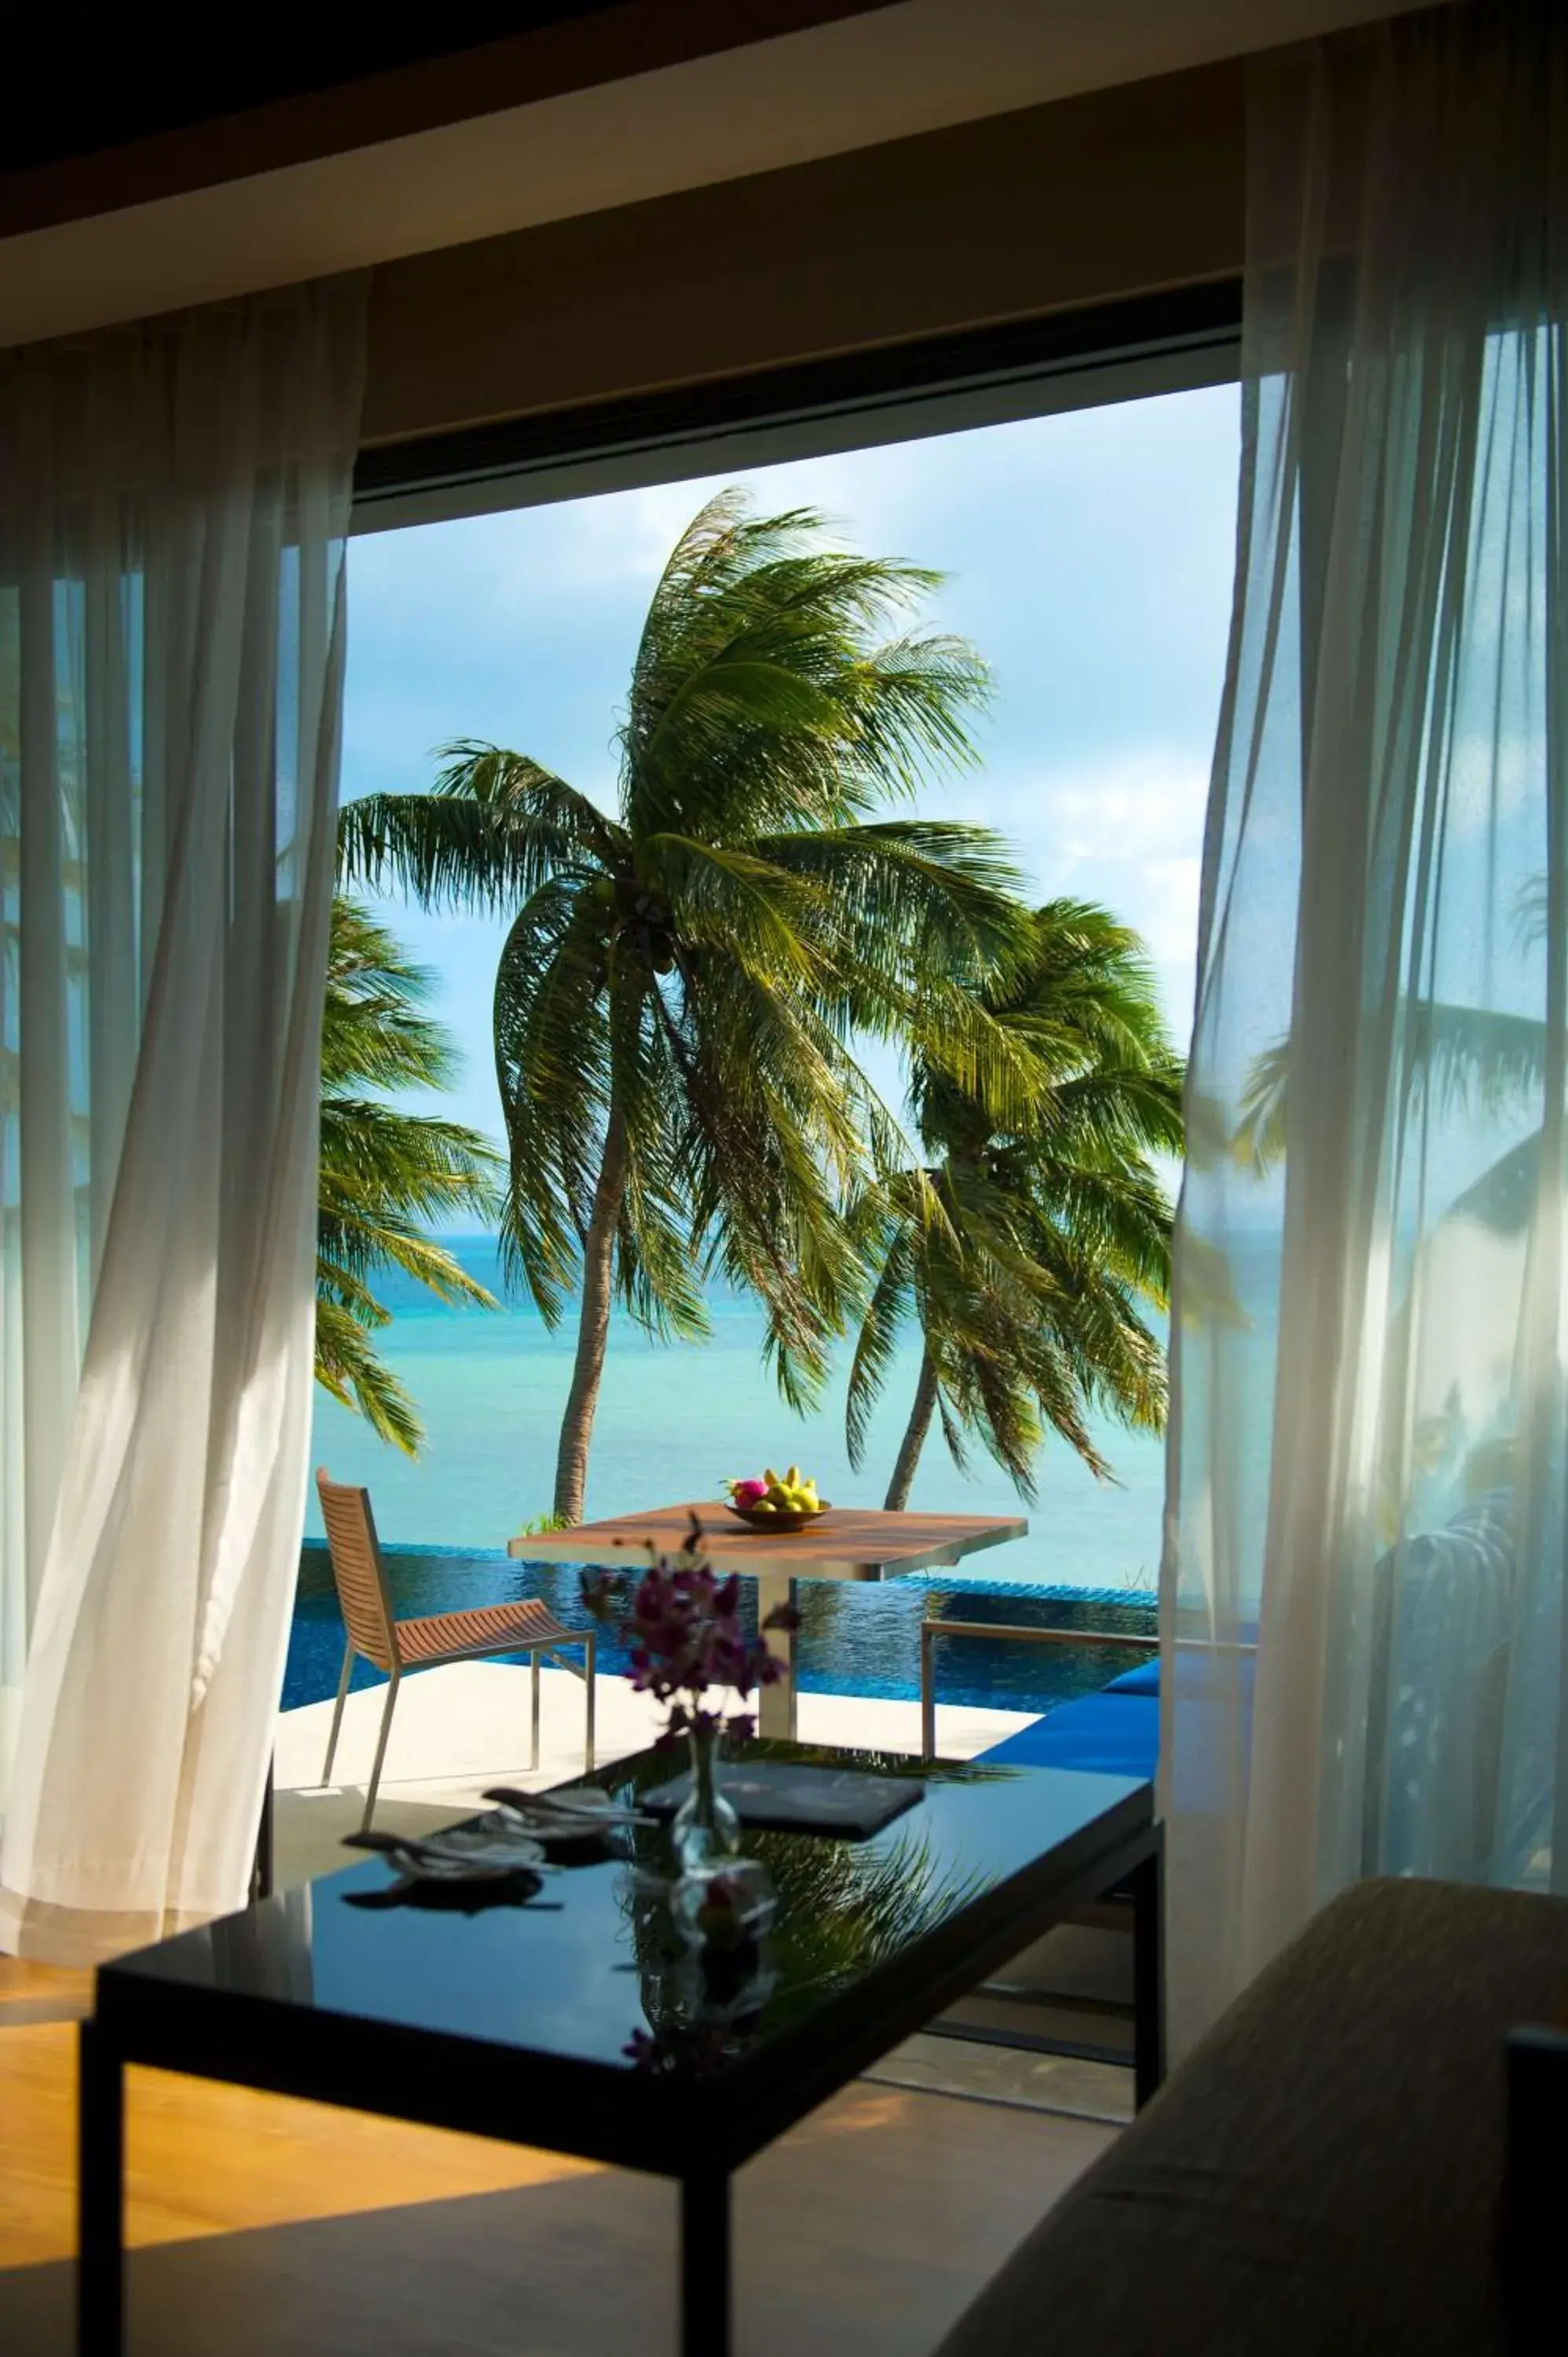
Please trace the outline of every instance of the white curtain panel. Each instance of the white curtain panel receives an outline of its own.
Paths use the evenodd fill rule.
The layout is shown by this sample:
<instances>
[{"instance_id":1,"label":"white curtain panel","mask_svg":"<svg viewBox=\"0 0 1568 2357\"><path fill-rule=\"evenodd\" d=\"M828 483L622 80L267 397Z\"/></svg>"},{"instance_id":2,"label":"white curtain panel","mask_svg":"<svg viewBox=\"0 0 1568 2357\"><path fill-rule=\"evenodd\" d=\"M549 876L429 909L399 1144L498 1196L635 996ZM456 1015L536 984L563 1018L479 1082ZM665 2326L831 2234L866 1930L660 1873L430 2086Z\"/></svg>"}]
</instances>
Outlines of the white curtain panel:
<instances>
[{"instance_id":1,"label":"white curtain panel","mask_svg":"<svg viewBox=\"0 0 1568 2357\"><path fill-rule=\"evenodd\" d=\"M345 628L344 549L361 394L365 289L355 281L292 291L0 357L0 1020L4 1290L0 1348L0 1681L5 1710L0 1944L61 1961L87 1960L242 1901L256 1836L302 1535L312 1374L314 1216L319 1033L332 873Z\"/></svg>"},{"instance_id":2,"label":"white curtain panel","mask_svg":"<svg viewBox=\"0 0 1568 2357\"><path fill-rule=\"evenodd\" d=\"M1568 1718L1564 1706L1564 1091L1568 1008L1568 10L1543 5L1446 8L1255 61L1249 71L1250 184L1237 598L1205 849L1187 1175L1181 1206L1163 1612L1162 1784L1169 1831L1171 2022L1178 2051L1333 1890L1364 1874L1426 1874L1568 1889Z\"/></svg>"}]
</instances>

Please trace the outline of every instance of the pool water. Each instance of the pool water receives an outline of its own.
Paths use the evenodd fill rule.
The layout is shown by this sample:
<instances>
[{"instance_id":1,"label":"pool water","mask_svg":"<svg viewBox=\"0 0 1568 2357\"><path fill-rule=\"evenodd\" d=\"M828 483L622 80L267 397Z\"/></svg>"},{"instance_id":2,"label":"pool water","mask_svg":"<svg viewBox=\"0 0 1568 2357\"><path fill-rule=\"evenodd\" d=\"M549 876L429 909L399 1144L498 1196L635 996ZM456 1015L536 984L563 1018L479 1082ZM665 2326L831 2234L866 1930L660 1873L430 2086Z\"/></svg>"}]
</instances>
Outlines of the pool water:
<instances>
[{"instance_id":1,"label":"pool water","mask_svg":"<svg viewBox=\"0 0 1568 2357\"><path fill-rule=\"evenodd\" d=\"M1034 1587L933 1572L872 1585L805 1579L799 1583L798 1677L805 1691L902 1699L918 1696L919 1626L929 1611L953 1620L1089 1629L1146 1636L1155 1649L1155 1599L1146 1591ZM938 1701L1036 1713L1102 1686L1138 1658L1118 1646L1037 1645L966 1638L936 1648ZM585 1621L578 1573L574 1566L513 1562L499 1551L407 1546L384 1551L394 1613L403 1618L539 1597L568 1625ZM344 1632L324 1543L305 1543L282 1699L285 1709L332 1697L340 1675ZM605 1671L625 1671L627 1652L617 1639L601 1631L598 1661ZM755 1583L742 1580L742 1614L748 1631L756 1631ZM381 1683L382 1674L360 1660L351 1681L353 1690Z\"/></svg>"}]
</instances>

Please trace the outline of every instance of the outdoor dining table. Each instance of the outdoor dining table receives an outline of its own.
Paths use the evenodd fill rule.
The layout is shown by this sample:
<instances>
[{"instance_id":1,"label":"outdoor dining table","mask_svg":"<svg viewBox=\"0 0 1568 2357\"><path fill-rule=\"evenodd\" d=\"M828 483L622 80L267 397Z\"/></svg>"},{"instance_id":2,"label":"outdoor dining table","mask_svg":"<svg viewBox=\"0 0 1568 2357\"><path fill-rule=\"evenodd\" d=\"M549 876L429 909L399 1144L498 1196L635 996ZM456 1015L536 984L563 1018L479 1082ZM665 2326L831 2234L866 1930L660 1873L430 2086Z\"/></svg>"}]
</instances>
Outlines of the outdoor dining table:
<instances>
[{"instance_id":1,"label":"outdoor dining table","mask_svg":"<svg viewBox=\"0 0 1568 2357\"><path fill-rule=\"evenodd\" d=\"M869 1582L958 1563L976 1552L1026 1535L1028 1524L1023 1517L945 1514L831 1507L800 1531L786 1534L765 1532L745 1524L720 1501L699 1501L658 1507L510 1541L508 1553L514 1560L574 1562L596 1568L640 1568L653 1554L676 1555L687 1543L694 1520L702 1534L705 1560L714 1570L756 1577L759 1625L779 1606L794 1607L800 1578ZM793 1631L773 1630L766 1637L786 1674L759 1694L758 1731L769 1737L792 1740L796 1732L795 1639Z\"/></svg>"}]
</instances>

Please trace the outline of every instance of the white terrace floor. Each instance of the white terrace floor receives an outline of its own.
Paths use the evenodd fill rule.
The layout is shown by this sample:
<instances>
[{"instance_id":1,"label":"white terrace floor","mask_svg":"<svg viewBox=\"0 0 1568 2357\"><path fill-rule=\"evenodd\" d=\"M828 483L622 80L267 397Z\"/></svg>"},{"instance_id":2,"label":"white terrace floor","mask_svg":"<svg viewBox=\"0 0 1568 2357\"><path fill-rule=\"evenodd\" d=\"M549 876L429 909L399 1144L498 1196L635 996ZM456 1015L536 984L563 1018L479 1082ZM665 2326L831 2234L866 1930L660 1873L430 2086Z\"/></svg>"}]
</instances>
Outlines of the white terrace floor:
<instances>
[{"instance_id":1,"label":"white terrace floor","mask_svg":"<svg viewBox=\"0 0 1568 2357\"><path fill-rule=\"evenodd\" d=\"M529 1679L525 1669L500 1663L464 1663L405 1678L398 1701L376 1813L376 1824L390 1831L428 1831L479 1806L484 1787L498 1782L544 1787L582 1772L585 1696L581 1682L564 1670L543 1670L540 1767L529 1771ZM386 1690L379 1685L349 1697L331 1786L319 1783L333 1704L327 1700L282 1713L276 1728L274 1873L277 1888L287 1888L346 1863L340 1839L359 1824ZM798 1699L798 1735L805 1742L914 1753L919 1749L918 1702L807 1693ZM658 1730L659 1708L618 1675L603 1674L596 1681L597 1758L603 1763L647 1747ZM1027 1723L1033 1714L954 1706L938 1709L938 1749L944 1757L969 1759Z\"/></svg>"}]
</instances>

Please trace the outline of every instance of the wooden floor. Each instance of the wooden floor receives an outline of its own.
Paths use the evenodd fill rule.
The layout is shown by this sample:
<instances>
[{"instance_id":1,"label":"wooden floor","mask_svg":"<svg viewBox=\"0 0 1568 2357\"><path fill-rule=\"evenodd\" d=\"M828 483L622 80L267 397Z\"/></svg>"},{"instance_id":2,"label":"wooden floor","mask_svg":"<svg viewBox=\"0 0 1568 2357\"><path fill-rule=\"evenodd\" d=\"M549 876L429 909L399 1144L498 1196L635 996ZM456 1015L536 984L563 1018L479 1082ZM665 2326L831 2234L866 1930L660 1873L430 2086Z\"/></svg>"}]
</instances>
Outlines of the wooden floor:
<instances>
[{"instance_id":1,"label":"wooden floor","mask_svg":"<svg viewBox=\"0 0 1568 2357\"><path fill-rule=\"evenodd\" d=\"M139 2070L130 2074L128 2114L131 2348L137 2357L240 2357L274 2351L295 2357L663 2357L674 2348L673 2190L665 2183L535 2153ZM832 2102L743 2171L736 2189L738 2357L925 2357L971 2295L1114 2132L1091 2123L864 2083ZM87 2001L86 1978L0 1960L0 2349L8 2357L55 2357L70 2344L75 2017Z\"/></svg>"}]
</instances>

